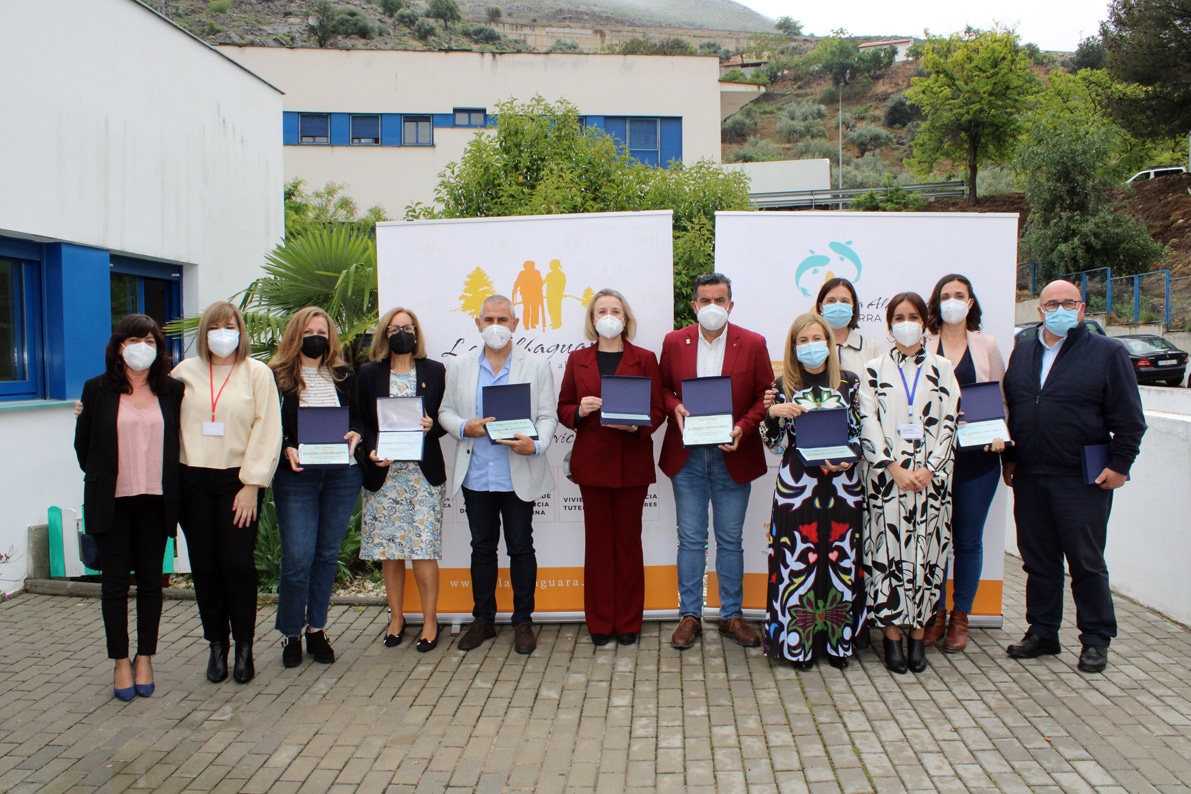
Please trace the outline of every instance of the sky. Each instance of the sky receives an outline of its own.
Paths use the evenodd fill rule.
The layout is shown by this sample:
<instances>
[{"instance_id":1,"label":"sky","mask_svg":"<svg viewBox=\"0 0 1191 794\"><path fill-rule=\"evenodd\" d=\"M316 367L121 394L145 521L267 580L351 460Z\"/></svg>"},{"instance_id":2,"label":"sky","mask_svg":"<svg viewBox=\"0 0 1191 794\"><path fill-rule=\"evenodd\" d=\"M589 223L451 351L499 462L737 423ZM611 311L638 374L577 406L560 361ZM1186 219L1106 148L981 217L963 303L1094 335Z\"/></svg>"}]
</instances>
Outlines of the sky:
<instances>
[{"instance_id":1,"label":"sky","mask_svg":"<svg viewBox=\"0 0 1191 794\"><path fill-rule=\"evenodd\" d=\"M922 36L924 30L941 35L962 31L968 25L979 28L989 28L996 22L1006 27L1015 28L1023 44L1033 42L1045 50L1074 51L1081 39L1098 33L1100 23L1107 15L1109 0L986 0L903 0L897 3L886 0L849 0L838 4L801 0L736 0L742 4L771 18L790 16L802 23L805 33L822 36L842 26L851 35Z\"/></svg>"}]
</instances>

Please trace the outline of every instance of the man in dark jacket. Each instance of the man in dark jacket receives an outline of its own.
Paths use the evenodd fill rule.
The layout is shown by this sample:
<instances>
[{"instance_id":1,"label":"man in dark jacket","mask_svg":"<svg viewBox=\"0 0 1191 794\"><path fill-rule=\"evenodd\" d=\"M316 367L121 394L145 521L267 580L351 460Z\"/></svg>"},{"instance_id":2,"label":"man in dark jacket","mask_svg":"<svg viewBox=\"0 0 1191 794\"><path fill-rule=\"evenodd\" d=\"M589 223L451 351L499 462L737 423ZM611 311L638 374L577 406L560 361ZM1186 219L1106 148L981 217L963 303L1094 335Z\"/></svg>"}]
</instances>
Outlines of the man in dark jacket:
<instances>
[{"instance_id":1,"label":"man in dark jacket","mask_svg":"<svg viewBox=\"0 0 1191 794\"><path fill-rule=\"evenodd\" d=\"M1113 490L1125 484L1146 428L1134 371L1122 345L1106 337L1089 333L1083 325L1084 307L1079 289L1068 281L1048 283L1038 299L1043 324L1036 339L1024 342L1012 352L1004 380L1011 436L1016 444L1007 453L1003 478L1014 490L1018 545L1027 575L1026 618L1030 627L1021 642L1008 646L1009 656L1022 659L1060 653L1059 633L1063 608L1064 556L1070 571L1082 651L1078 667L1085 672L1102 672L1107 665L1108 647L1117 630L1104 553ZM1096 460L1094 448L1106 444L1107 451L1085 481L1084 456Z\"/></svg>"}]
</instances>

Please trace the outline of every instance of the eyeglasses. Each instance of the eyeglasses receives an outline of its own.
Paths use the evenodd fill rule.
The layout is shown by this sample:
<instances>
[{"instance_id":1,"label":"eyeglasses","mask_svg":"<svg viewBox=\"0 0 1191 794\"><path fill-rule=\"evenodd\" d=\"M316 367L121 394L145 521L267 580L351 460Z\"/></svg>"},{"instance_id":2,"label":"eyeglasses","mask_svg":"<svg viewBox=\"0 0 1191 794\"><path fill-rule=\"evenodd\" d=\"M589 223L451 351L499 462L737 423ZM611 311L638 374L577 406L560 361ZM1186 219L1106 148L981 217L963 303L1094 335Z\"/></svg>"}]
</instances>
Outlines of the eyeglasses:
<instances>
[{"instance_id":1,"label":"eyeglasses","mask_svg":"<svg viewBox=\"0 0 1191 794\"><path fill-rule=\"evenodd\" d=\"M412 334L416 332L415 326L411 324L400 326L391 325L386 328L387 336L392 335L400 331Z\"/></svg>"},{"instance_id":2,"label":"eyeglasses","mask_svg":"<svg viewBox=\"0 0 1191 794\"><path fill-rule=\"evenodd\" d=\"M1068 299L1061 301L1050 301L1041 304L1041 308L1045 311L1052 311L1060 307L1069 310L1077 309L1082 303L1080 300Z\"/></svg>"}]
</instances>

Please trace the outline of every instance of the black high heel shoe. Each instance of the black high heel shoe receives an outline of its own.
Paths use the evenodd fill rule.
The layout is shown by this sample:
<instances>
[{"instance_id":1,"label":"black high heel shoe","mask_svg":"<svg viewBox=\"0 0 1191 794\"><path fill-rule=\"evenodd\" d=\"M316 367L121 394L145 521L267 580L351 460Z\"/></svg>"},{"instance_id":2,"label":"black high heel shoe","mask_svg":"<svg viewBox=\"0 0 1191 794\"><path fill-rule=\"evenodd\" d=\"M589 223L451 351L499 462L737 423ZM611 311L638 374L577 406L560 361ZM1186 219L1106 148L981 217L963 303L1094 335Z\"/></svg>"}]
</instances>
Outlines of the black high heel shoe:
<instances>
[{"instance_id":1,"label":"black high heel shoe","mask_svg":"<svg viewBox=\"0 0 1191 794\"><path fill-rule=\"evenodd\" d=\"M426 653L435 649L437 646L441 632L441 625L436 625L436 633L433 639L429 640L424 637L420 637L415 646L416 651L420 653Z\"/></svg>"},{"instance_id":2,"label":"black high heel shoe","mask_svg":"<svg viewBox=\"0 0 1191 794\"><path fill-rule=\"evenodd\" d=\"M886 667L892 672L896 674L905 674L908 670L907 662L903 652L901 639L895 640L885 637L883 643Z\"/></svg>"},{"instance_id":3,"label":"black high heel shoe","mask_svg":"<svg viewBox=\"0 0 1191 794\"><path fill-rule=\"evenodd\" d=\"M244 684L252 680L255 674L252 652L252 642L236 642L235 647L235 655L233 677L237 683Z\"/></svg>"},{"instance_id":4,"label":"black high heel shoe","mask_svg":"<svg viewBox=\"0 0 1191 794\"><path fill-rule=\"evenodd\" d=\"M227 664L229 652L229 646L227 642L210 642L210 656L206 674L209 681L213 683L220 683L228 678L228 668Z\"/></svg>"},{"instance_id":5,"label":"black high heel shoe","mask_svg":"<svg viewBox=\"0 0 1191 794\"><path fill-rule=\"evenodd\" d=\"M403 642L406 625L404 619L401 628L396 635L389 634L387 627L384 637L384 644L386 648L391 648L399 646Z\"/></svg>"},{"instance_id":6,"label":"black high heel shoe","mask_svg":"<svg viewBox=\"0 0 1191 794\"><path fill-rule=\"evenodd\" d=\"M925 639L908 639L907 662L908 669L916 674L924 672L927 667L927 663L925 651Z\"/></svg>"}]
</instances>

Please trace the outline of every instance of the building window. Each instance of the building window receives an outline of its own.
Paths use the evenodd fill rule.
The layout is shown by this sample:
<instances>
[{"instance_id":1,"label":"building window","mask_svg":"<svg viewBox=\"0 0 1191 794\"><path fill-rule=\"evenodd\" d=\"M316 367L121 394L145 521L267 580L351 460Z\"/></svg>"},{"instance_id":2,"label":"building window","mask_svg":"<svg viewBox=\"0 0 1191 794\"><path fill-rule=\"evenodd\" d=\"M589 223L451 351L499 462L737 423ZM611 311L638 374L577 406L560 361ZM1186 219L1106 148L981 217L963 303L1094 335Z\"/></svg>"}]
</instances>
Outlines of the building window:
<instances>
[{"instance_id":1,"label":"building window","mask_svg":"<svg viewBox=\"0 0 1191 794\"><path fill-rule=\"evenodd\" d=\"M330 114L319 114L301 113L298 120L299 132L299 144L330 144Z\"/></svg>"},{"instance_id":2,"label":"building window","mask_svg":"<svg viewBox=\"0 0 1191 794\"><path fill-rule=\"evenodd\" d=\"M152 263L119 256L113 256L110 284L111 320L113 330L123 317L135 313L144 314L152 318L161 328L182 315L180 284L181 272L177 267ZM181 339L167 338L167 344L171 354L178 358L182 351Z\"/></svg>"},{"instance_id":3,"label":"building window","mask_svg":"<svg viewBox=\"0 0 1191 794\"><path fill-rule=\"evenodd\" d=\"M659 151L660 141L659 126L660 120L656 118L629 118L627 122L628 149L630 156L642 163L655 166L660 165L660 155Z\"/></svg>"},{"instance_id":4,"label":"building window","mask_svg":"<svg viewBox=\"0 0 1191 794\"><path fill-rule=\"evenodd\" d=\"M403 131L402 144L407 146L416 145L433 145L432 121L430 116L408 116L403 116Z\"/></svg>"},{"instance_id":5,"label":"building window","mask_svg":"<svg viewBox=\"0 0 1191 794\"><path fill-rule=\"evenodd\" d=\"M40 353L40 292L38 264L14 259L0 258L0 399L32 399L41 396L39 357Z\"/></svg>"},{"instance_id":6,"label":"building window","mask_svg":"<svg viewBox=\"0 0 1191 794\"><path fill-rule=\"evenodd\" d=\"M486 126L486 109L455 108L454 111L454 125L457 127L482 127Z\"/></svg>"},{"instance_id":7,"label":"building window","mask_svg":"<svg viewBox=\"0 0 1191 794\"><path fill-rule=\"evenodd\" d=\"M380 127L381 127L380 115L353 115L350 119L350 136L352 145L380 145L381 141Z\"/></svg>"}]
</instances>

